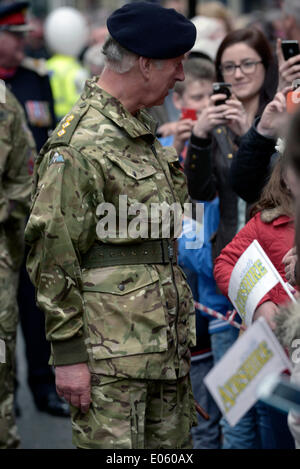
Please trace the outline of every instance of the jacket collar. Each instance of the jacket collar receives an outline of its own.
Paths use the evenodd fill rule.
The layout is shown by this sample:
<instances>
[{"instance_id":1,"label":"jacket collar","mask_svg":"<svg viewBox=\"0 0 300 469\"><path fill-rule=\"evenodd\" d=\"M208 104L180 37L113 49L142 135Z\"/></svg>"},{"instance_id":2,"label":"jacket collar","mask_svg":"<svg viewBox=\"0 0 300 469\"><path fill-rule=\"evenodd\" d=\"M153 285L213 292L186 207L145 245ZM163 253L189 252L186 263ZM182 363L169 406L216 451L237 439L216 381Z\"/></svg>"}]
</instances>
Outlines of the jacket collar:
<instances>
[{"instance_id":1,"label":"jacket collar","mask_svg":"<svg viewBox=\"0 0 300 469\"><path fill-rule=\"evenodd\" d=\"M157 124L145 110L139 110L135 117L124 107L120 101L108 93L97 85L98 77L94 77L93 79L87 81L83 92L81 98L89 102L89 104L115 123L116 125L125 130L130 137L135 138L150 135L153 139L155 136Z\"/></svg>"},{"instance_id":2,"label":"jacket collar","mask_svg":"<svg viewBox=\"0 0 300 469\"><path fill-rule=\"evenodd\" d=\"M286 215L283 215L281 216L275 220L274 219L273 225L276 226L284 225L285 224L294 222L294 218L290 217Z\"/></svg>"},{"instance_id":3,"label":"jacket collar","mask_svg":"<svg viewBox=\"0 0 300 469\"><path fill-rule=\"evenodd\" d=\"M276 207L272 209L264 209L261 213L261 220L265 223L273 223L274 226L282 225L294 221L294 218L291 217L285 214L281 207Z\"/></svg>"}]
</instances>

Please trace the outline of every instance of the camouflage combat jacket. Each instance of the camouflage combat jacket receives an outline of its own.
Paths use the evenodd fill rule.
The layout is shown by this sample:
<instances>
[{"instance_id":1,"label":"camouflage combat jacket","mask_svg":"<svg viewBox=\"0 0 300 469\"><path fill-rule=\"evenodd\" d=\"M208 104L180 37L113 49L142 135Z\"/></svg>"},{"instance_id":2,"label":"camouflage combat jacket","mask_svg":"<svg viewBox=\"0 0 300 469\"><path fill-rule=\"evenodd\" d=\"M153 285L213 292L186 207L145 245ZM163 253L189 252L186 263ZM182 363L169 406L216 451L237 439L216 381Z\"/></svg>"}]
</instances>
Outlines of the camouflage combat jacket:
<instances>
[{"instance_id":1,"label":"camouflage combat jacket","mask_svg":"<svg viewBox=\"0 0 300 469\"><path fill-rule=\"evenodd\" d=\"M0 103L0 170L1 174L0 187L0 265L4 268L8 267L18 272L23 256L24 238L25 218L29 211L30 203L30 196L32 185L32 177L29 170L29 163L34 160L35 154L35 145L31 134L27 126L23 109L11 92L7 88L5 94L6 96L5 103Z\"/></svg>"},{"instance_id":2,"label":"camouflage combat jacket","mask_svg":"<svg viewBox=\"0 0 300 469\"><path fill-rule=\"evenodd\" d=\"M31 246L27 264L30 277L37 289L37 302L46 314L46 332L52 346L52 360L55 365L64 365L87 361L92 372L110 377L126 377L158 379L175 379L188 373L190 362L189 346L194 343L194 311L191 293L180 268L171 264L148 264L82 268L81 257L97 242L123 245L144 240L116 237L108 239L96 233L99 220L99 205L104 202L113 204L118 214L120 195L126 195L129 205L133 200L149 207L151 203L183 203L187 197L185 179L178 167L178 160L175 150L162 147L155 137L155 124L145 111L140 111L134 116L127 111L119 101L100 88L94 79L87 83L81 98L58 126L44 147L35 165L35 185L31 213L26 229L26 240Z\"/></svg>"}]
</instances>

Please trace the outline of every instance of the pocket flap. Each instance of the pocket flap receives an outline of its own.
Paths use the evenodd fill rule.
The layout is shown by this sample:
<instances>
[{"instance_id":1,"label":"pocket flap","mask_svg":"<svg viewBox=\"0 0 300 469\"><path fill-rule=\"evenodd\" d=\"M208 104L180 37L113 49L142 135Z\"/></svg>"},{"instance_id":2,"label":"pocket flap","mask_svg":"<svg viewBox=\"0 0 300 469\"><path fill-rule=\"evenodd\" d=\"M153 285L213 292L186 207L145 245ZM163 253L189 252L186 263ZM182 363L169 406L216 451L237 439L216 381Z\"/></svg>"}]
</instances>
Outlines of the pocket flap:
<instances>
[{"instance_id":1,"label":"pocket flap","mask_svg":"<svg viewBox=\"0 0 300 469\"><path fill-rule=\"evenodd\" d=\"M143 179L148 177L156 173L156 169L150 165L143 162L139 165L129 162L128 160L124 161L124 156L123 158L111 153L107 153L106 155L109 160L118 166L129 176L137 180Z\"/></svg>"},{"instance_id":2,"label":"pocket flap","mask_svg":"<svg viewBox=\"0 0 300 469\"><path fill-rule=\"evenodd\" d=\"M153 269L150 270L146 265L131 265L129 266L119 266L105 267L94 269L90 269L84 272L83 273L83 291L109 293L117 295L124 295L151 284L159 280L158 273Z\"/></svg>"},{"instance_id":3,"label":"pocket flap","mask_svg":"<svg viewBox=\"0 0 300 469\"><path fill-rule=\"evenodd\" d=\"M163 147L163 157L168 163L169 164L175 163L179 163L179 158L175 149L176 148L170 147Z\"/></svg>"}]
</instances>

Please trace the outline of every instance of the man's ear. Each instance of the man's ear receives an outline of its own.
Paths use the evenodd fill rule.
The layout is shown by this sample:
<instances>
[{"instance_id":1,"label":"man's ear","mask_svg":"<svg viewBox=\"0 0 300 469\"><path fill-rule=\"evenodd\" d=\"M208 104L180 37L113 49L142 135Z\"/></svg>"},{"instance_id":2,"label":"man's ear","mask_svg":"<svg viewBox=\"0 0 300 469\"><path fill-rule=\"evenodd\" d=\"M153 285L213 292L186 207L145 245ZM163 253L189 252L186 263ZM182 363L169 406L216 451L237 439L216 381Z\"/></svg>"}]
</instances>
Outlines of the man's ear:
<instances>
[{"instance_id":1,"label":"man's ear","mask_svg":"<svg viewBox=\"0 0 300 469\"><path fill-rule=\"evenodd\" d=\"M172 95L173 103L176 109L181 110L182 108L182 96L178 93L175 90Z\"/></svg>"},{"instance_id":2,"label":"man's ear","mask_svg":"<svg viewBox=\"0 0 300 469\"><path fill-rule=\"evenodd\" d=\"M151 69L152 65L152 59L140 56L138 60L140 70L143 76L146 80L149 80L150 76Z\"/></svg>"}]
</instances>

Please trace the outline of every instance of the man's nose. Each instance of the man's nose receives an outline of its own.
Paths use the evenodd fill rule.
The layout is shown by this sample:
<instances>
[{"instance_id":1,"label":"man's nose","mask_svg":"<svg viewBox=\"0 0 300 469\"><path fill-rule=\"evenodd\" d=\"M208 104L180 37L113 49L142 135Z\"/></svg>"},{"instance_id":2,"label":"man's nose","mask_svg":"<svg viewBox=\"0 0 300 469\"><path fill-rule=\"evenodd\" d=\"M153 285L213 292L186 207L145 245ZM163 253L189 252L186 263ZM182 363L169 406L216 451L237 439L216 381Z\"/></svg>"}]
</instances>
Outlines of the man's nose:
<instances>
[{"instance_id":1,"label":"man's nose","mask_svg":"<svg viewBox=\"0 0 300 469\"><path fill-rule=\"evenodd\" d=\"M184 81L185 77L183 66L182 64L178 71L176 75L176 79L179 81Z\"/></svg>"}]
</instances>

